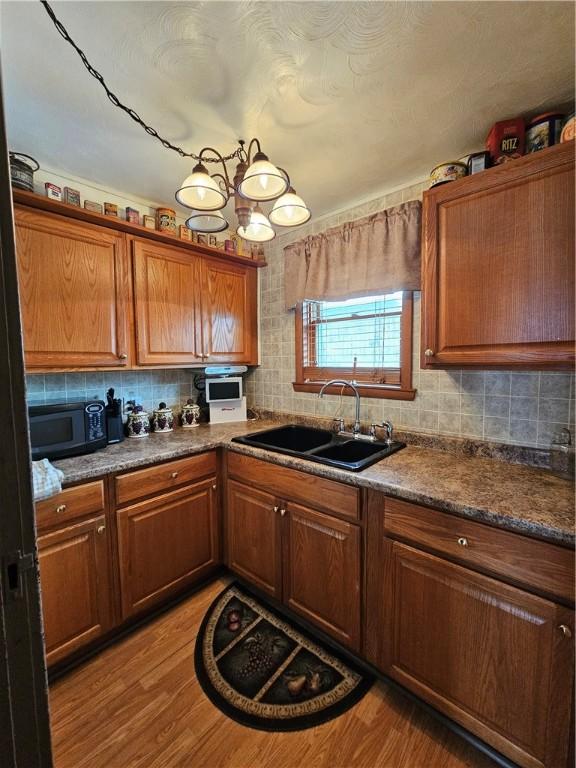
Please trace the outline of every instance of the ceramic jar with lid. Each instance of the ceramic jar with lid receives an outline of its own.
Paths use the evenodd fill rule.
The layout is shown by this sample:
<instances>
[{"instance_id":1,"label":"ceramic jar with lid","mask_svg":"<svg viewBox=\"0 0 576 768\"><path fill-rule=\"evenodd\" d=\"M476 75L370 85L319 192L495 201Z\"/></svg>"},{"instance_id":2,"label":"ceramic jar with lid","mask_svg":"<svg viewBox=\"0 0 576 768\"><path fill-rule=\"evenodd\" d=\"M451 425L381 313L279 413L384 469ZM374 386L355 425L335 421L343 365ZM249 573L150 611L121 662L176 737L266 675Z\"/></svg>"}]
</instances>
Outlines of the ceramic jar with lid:
<instances>
[{"instance_id":1,"label":"ceramic jar with lid","mask_svg":"<svg viewBox=\"0 0 576 768\"><path fill-rule=\"evenodd\" d=\"M153 411L153 416L151 422L152 430L156 433L168 433L173 431L174 419L172 408L167 407L166 402L160 402L158 408Z\"/></svg>"},{"instance_id":2,"label":"ceramic jar with lid","mask_svg":"<svg viewBox=\"0 0 576 768\"><path fill-rule=\"evenodd\" d=\"M186 403L182 408L181 417L181 424L183 428L194 428L199 426L200 411L200 407L189 398Z\"/></svg>"},{"instance_id":3,"label":"ceramic jar with lid","mask_svg":"<svg viewBox=\"0 0 576 768\"><path fill-rule=\"evenodd\" d=\"M128 415L126 430L128 438L144 438L149 436L150 430L150 421L148 413L140 405L136 405Z\"/></svg>"}]
</instances>

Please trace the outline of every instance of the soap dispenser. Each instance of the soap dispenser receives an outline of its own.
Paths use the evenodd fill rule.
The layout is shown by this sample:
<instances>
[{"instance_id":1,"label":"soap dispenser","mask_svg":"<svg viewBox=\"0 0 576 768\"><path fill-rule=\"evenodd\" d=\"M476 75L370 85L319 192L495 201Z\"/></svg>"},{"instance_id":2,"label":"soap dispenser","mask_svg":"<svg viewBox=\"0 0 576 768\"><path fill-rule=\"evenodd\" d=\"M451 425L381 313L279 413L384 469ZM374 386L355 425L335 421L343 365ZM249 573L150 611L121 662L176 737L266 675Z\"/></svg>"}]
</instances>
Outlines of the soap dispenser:
<instances>
[{"instance_id":1,"label":"soap dispenser","mask_svg":"<svg viewBox=\"0 0 576 768\"><path fill-rule=\"evenodd\" d=\"M559 432L554 435L551 445L550 456L550 469L552 473L558 476L569 480L573 480L575 476L575 458L574 447L572 444L571 434L570 430L566 428L562 428Z\"/></svg>"}]
</instances>

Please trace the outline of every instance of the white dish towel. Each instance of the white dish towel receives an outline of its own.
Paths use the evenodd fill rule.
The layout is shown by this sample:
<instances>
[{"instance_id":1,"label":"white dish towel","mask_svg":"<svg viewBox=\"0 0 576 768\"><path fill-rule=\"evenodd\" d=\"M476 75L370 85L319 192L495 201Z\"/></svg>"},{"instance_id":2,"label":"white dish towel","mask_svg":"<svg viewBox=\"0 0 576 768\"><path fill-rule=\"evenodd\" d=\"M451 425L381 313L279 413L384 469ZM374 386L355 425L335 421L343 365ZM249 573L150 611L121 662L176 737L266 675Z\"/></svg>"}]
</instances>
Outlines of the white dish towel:
<instances>
[{"instance_id":1,"label":"white dish towel","mask_svg":"<svg viewBox=\"0 0 576 768\"><path fill-rule=\"evenodd\" d=\"M32 462L34 502L56 495L62 491L62 482L64 478L64 473L51 464L48 459L41 460Z\"/></svg>"}]
</instances>

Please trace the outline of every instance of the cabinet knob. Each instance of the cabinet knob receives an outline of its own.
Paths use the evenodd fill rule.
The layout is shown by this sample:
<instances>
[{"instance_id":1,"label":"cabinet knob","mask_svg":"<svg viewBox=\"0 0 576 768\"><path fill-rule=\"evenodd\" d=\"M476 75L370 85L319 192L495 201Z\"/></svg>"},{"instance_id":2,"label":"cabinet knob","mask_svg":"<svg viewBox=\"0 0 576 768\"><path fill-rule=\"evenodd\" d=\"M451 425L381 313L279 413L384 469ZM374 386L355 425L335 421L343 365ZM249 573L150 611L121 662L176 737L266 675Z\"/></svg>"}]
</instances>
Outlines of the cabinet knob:
<instances>
[{"instance_id":1,"label":"cabinet knob","mask_svg":"<svg viewBox=\"0 0 576 768\"><path fill-rule=\"evenodd\" d=\"M105 532L106 529L105 525L100 525L99 527L98 525L97 532L100 536L101 535Z\"/></svg>"},{"instance_id":2,"label":"cabinet knob","mask_svg":"<svg viewBox=\"0 0 576 768\"><path fill-rule=\"evenodd\" d=\"M434 351L431 349L429 348L424 351L424 355L427 357L431 357L434 356Z\"/></svg>"},{"instance_id":3,"label":"cabinet knob","mask_svg":"<svg viewBox=\"0 0 576 768\"><path fill-rule=\"evenodd\" d=\"M209 359L210 357L210 353L205 353L204 357L205 359Z\"/></svg>"},{"instance_id":4,"label":"cabinet knob","mask_svg":"<svg viewBox=\"0 0 576 768\"><path fill-rule=\"evenodd\" d=\"M118 358L122 360L128 359L127 358L127 354L125 353L120 353L119 355L118 353Z\"/></svg>"},{"instance_id":5,"label":"cabinet knob","mask_svg":"<svg viewBox=\"0 0 576 768\"><path fill-rule=\"evenodd\" d=\"M273 512L276 513L278 513L280 509L279 506L274 506L273 508Z\"/></svg>"},{"instance_id":6,"label":"cabinet knob","mask_svg":"<svg viewBox=\"0 0 576 768\"><path fill-rule=\"evenodd\" d=\"M469 546L467 538L463 537L459 537L457 540L458 545L462 546L463 547L467 547Z\"/></svg>"},{"instance_id":7,"label":"cabinet knob","mask_svg":"<svg viewBox=\"0 0 576 768\"><path fill-rule=\"evenodd\" d=\"M173 471L170 476L172 479L176 479L177 478L179 473L177 471Z\"/></svg>"},{"instance_id":8,"label":"cabinet knob","mask_svg":"<svg viewBox=\"0 0 576 768\"><path fill-rule=\"evenodd\" d=\"M284 508L283 507L280 511L280 514L283 518L286 514L286 509Z\"/></svg>"},{"instance_id":9,"label":"cabinet knob","mask_svg":"<svg viewBox=\"0 0 576 768\"><path fill-rule=\"evenodd\" d=\"M212 488L215 492L217 490L217 486L218 485L214 484L213 483Z\"/></svg>"},{"instance_id":10,"label":"cabinet knob","mask_svg":"<svg viewBox=\"0 0 576 768\"><path fill-rule=\"evenodd\" d=\"M61 504L57 506L55 510L57 514L64 513L66 510L66 504Z\"/></svg>"},{"instance_id":11,"label":"cabinet knob","mask_svg":"<svg viewBox=\"0 0 576 768\"><path fill-rule=\"evenodd\" d=\"M565 637L570 638L572 637L572 633L571 628L564 624L560 624L558 628L562 633Z\"/></svg>"}]
</instances>

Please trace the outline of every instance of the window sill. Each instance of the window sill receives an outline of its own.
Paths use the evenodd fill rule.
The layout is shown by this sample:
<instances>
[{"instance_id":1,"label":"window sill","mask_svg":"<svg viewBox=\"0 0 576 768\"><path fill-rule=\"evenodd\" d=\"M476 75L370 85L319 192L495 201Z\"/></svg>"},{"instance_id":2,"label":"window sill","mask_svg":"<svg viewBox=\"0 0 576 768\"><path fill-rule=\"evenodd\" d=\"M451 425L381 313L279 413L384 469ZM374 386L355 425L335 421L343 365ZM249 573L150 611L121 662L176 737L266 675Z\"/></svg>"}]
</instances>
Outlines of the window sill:
<instances>
[{"instance_id":1,"label":"window sill","mask_svg":"<svg viewBox=\"0 0 576 768\"><path fill-rule=\"evenodd\" d=\"M378 386L359 383L361 384L356 385L358 392L361 397L414 401L416 394L416 389L402 389L398 386L391 385L387 386L383 385ZM293 388L296 392L319 393L323 385L321 382L293 382ZM342 392L343 395L354 396L352 391L348 386L342 391L342 385L333 385L326 388L325 393L338 395Z\"/></svg>"}]
</instances>

